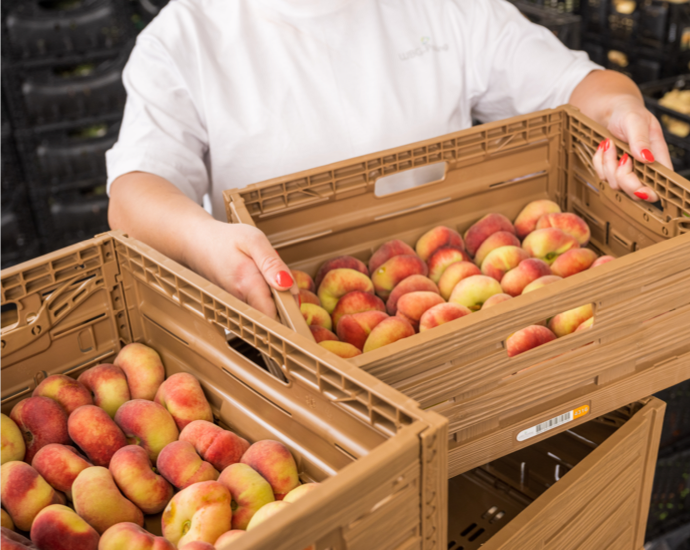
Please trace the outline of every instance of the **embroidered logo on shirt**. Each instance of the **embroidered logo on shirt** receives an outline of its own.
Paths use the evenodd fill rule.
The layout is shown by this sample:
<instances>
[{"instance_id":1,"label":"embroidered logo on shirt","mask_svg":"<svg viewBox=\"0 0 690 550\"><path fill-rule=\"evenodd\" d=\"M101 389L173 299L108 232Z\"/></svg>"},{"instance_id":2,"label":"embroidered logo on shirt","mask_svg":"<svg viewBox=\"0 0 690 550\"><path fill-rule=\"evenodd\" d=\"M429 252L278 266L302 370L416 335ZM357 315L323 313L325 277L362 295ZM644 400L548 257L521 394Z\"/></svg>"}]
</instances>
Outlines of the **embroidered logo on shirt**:
<instances>
[{"instance_id":1,"label":"embroidered logo on shirt","mask_svg":"<svg viewBox=\"0 0 690 550\"><path fill-rule=\"evenodd\" d=\"M428 36L422 36L420 39L421 45L415 48L399 54L399 58L403 61L411 59L415 57L420 57L428 53L440 53L449 49L448 44L438 45Z\"/></svg>"}]
</instances>

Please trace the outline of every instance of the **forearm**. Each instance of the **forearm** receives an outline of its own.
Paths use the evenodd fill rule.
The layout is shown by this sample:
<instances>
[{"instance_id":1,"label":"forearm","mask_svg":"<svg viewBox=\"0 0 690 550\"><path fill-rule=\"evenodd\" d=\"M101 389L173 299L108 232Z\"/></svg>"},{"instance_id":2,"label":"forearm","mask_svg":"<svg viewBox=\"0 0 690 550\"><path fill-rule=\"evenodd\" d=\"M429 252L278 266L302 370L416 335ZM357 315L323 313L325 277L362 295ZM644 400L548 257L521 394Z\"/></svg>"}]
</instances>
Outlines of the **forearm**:
<instances>
[{"instance_id":1,"label":"forearm","mask_svg":"<svg viewBox=\"0 0 690 550\"><path fill-rule=\"evenodd\" d=\"M570 97L570 103L579 108L581 112L604 126L608 126L614 109L620 108L621 103L628 103L632 106L644 107L644 102L639 89L631 79L620 73L608 70L604 71L598 70L589 73L577 86Z\"/></svg>"}]
</instances>

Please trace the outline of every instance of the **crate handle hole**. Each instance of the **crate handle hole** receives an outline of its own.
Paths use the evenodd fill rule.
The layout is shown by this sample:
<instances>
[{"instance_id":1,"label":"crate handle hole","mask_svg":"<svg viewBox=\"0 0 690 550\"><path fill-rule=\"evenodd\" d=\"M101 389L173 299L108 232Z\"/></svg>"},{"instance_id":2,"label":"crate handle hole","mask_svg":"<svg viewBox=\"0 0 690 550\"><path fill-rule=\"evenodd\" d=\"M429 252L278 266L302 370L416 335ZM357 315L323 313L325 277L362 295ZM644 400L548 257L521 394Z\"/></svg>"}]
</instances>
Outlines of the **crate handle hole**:
<instances>
[{"instance_id":1,"label":"crate handle hole","mask_svg":"<svg viewBox=\"0 0 690 550\"><path fill-rule=\"evenodd\" d=\"M382 197L390 194L409 190L424 185L439 183L445 180L447 169L447 162L440 162L426 165L411 169L400 171L390 175L382 177L376 180L375 187L375 197Z\"/></svg>"},{"instance_id":2,"label":"crate handle hole","mask_svg":"<svg viewBox=\"0 0 690 550\"><path fill-rule=\"evenodd\" d=\"M1 328L4 329L8 328L12 328L17 325L18 321L18 311L17 304L13 302L9 302L1 305Z\"/></svg>"}]
</instances>

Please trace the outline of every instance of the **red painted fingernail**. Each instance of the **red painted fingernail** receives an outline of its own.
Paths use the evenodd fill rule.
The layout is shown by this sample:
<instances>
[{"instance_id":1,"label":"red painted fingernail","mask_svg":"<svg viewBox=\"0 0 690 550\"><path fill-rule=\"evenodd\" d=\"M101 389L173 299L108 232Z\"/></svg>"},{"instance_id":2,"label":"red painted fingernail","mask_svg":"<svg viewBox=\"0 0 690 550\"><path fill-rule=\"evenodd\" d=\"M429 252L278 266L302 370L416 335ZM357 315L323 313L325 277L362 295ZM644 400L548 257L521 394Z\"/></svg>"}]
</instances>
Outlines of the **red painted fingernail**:
<instances>
[{"instance_id":1,"label":"red painted fingernail","mask_svg":"<svg viewBox=\"0 0 690 550\"><path fill-rule=\"evenodd\" d=\"M607 138L603 143L604 143L603 148L604 151L607 151L609 148L611 141L610 143L610 139Z\"/></svg>"},{"instance_id":2,"label":"red painted fingernail","mask_svg":"<svg viewBox=\"0 0 690 550\"><path fill-rule=\"evenodd\" d=\"M647 149L642 149L641 154L647 162L654 162L655 159L652 153Z\"/></svg>"},{"instance_id":3,"label":"red painted fingernail","mask_svg":"<svg viewBox=\"0 0 690 550\"><path fill-rule=\"evenodd\" d=\"M629 157L627 153L625 153L621 158L618 165L620 167L624 165L627 161Z\"/></svg>"},{"instance_id":4,"label":"red painted fingernail","mask_svg":"<svg viewBox=\"0 0 690 550\"><path fill-rule=\"evenodd\" d=\"M603 150L604 146L606 140L602 140L599 144L597 150Z\"/></svg>"},{"instance_id":5,"label":"red painted fingernail","mask_svg":"<svg viewBox=\"0 0 690 550\"><path fill-rule=\"evenodd\" d=\"M301 308L302 302L301 294L300 294L297 295L298 300L298 304Z\"/></svg>"},{"instance_id":6,"label":"red painted fingernail","mask_svg":"<svg viewBox=\"0 0 690 550\"><path fill-rule=\"evenodd\" d=\"M291 276L288 272L284 271L279 271L276 277L279 286L284 287L291 287L293 284L293 280Z\"/></svg>"},{"instance_id":7,"label":"red painted fingernail","mask_svg":"<svg viewBox=\"0 0 690 550\"><path fill-rule=\"evenodd\" d=\"M647 200L648 198L648 194L642 191L637 191L633 193L636 194L634 195L643 200Z\"/></svg>"}]
</instances>

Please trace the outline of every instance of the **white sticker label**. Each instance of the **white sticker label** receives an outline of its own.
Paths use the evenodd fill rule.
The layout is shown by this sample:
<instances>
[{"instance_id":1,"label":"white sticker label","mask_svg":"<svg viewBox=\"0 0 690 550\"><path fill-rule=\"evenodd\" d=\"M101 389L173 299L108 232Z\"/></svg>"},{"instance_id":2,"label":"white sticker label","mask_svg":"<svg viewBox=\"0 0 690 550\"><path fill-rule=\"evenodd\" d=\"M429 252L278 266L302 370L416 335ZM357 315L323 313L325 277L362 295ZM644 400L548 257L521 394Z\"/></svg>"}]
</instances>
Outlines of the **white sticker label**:
<instances>
[{"instance_id":1,"label":"white sticker label","mask_svg":"<svg viewBox=\"0 0 690 550\"><path fill-rule=\"evenodd\" d=\"M562 425L582 416L586 415L589 411L589 406L586 405L570 411L522 431L517 436L517 441L524 441L531 438Z\"/></svg>"}]
</instances>

